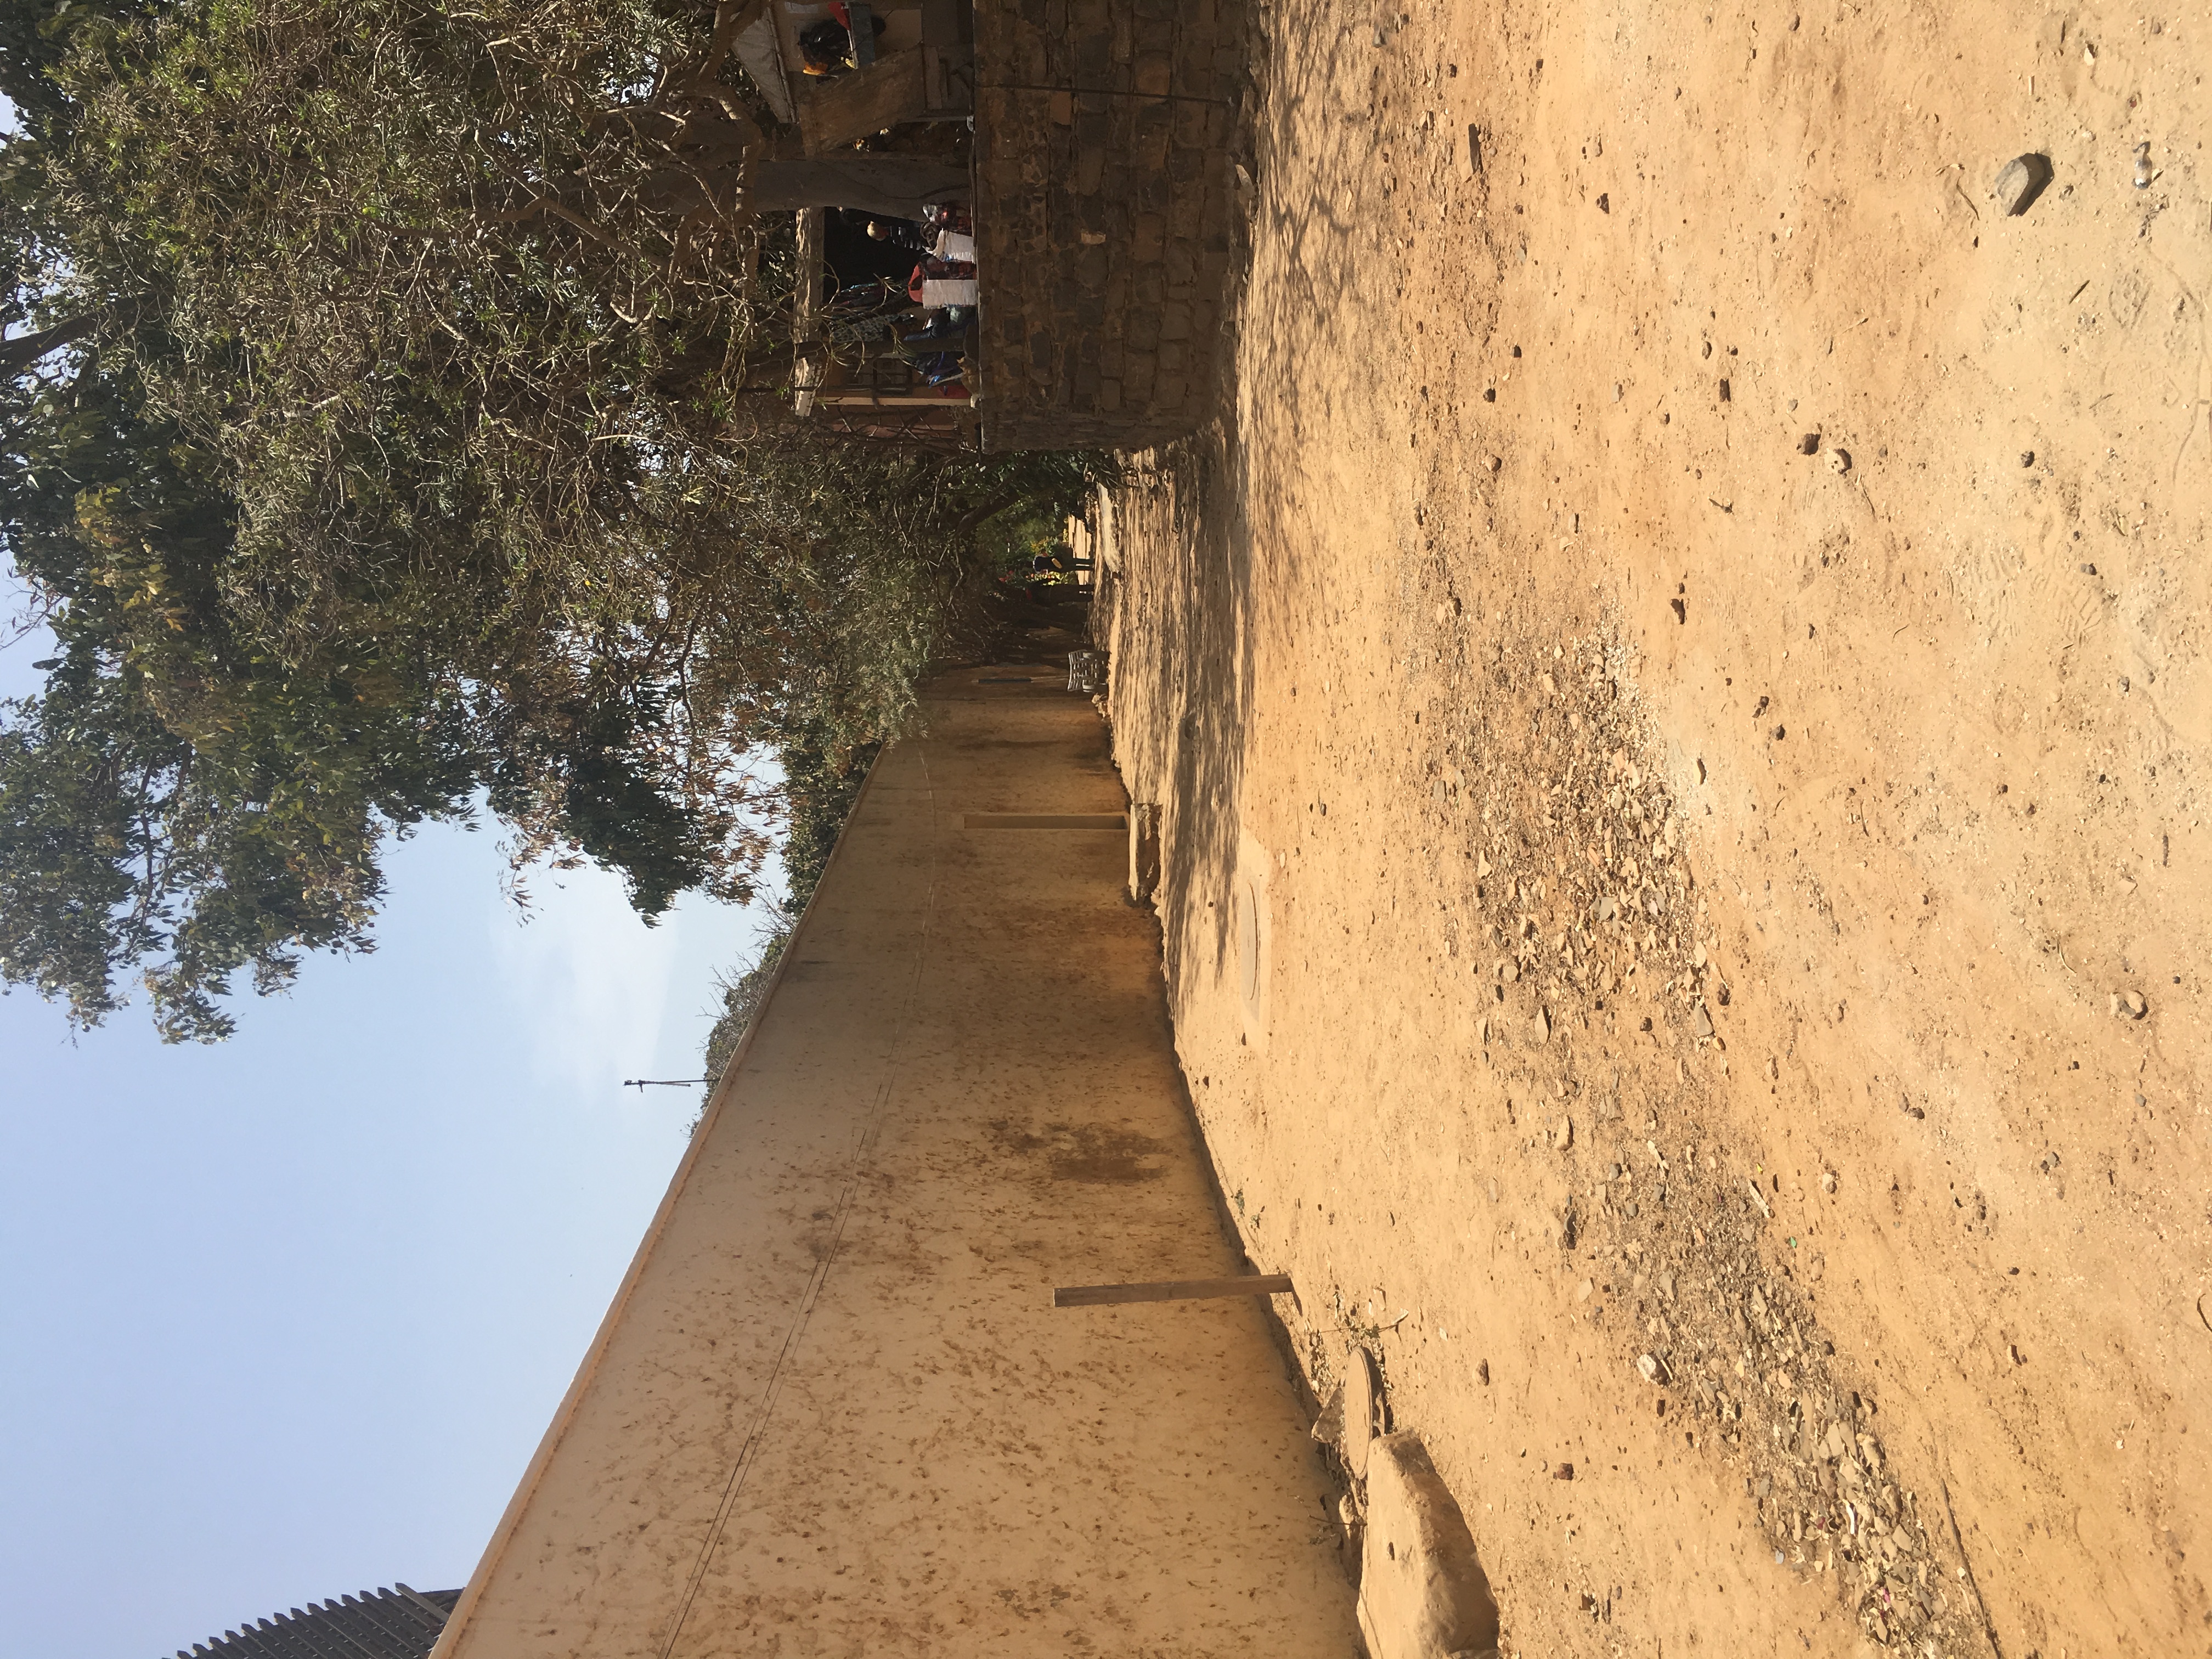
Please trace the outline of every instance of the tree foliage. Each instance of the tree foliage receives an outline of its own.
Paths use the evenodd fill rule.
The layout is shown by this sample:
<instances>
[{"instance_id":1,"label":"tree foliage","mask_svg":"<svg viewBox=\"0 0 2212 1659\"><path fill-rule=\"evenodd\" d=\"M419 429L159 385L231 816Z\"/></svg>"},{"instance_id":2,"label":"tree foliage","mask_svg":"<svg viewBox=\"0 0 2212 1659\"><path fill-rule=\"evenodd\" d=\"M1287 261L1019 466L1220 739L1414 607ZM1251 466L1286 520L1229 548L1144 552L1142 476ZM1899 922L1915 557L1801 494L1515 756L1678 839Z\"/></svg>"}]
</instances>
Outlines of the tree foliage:
<instances>
[{"instance_id":1,"label":"tree foliage","mask_svg":"<svg viewBox=\"0 0 2212 1659\"><path fill-rule=\"evenodd\" d=\"M791 276L777 242L744 214L744 182L761 130L726 56L733 7L569 0L0 0L0 83L24 124L1 149L0 538L61 647L45 693L0 713L0 976L66 1000L77 1021L96 1024L140 977L170 1038L220 1037L235 975L267 991L287 983L306 950L370 948L386 838L488 808L508 826L518 865L592 860L620 872L648 918L688 889L749 895L776 802L749 763L799 722L846 745L880 739L903 718L975 512L1006 496L1064 490L1082 465L1048 457L979 462L811 446L782 417Z\"/></svg>"}]
</instances>

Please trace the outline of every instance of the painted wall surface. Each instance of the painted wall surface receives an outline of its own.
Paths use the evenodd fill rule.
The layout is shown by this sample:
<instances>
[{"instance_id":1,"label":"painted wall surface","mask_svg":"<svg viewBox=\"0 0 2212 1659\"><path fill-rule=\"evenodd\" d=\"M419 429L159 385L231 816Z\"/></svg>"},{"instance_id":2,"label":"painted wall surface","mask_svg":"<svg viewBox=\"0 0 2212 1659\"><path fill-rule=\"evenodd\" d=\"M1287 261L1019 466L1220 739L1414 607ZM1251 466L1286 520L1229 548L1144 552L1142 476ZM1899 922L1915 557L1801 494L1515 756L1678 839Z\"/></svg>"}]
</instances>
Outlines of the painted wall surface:
<instances>
[{"instance_id":1,"label":"painted wall surface","mask_svg":"<svg viewBox=\"0 0 2212 1659\"><path fill-rule=\"evenodd\" d=\"M1356 1652L1356 1620L1323 1504L1329 1490L1259 1307L1240 1300L1054 1310L1055 1285L1210 1277L1246 1270L1221 1228L1171 1053L1152 915L1123 902L1127 842L1118 830L968 829L967 813L1118 814L1126 804L1090 704L1047 682L988 685L988 669L940 682L926 703L928 733L883 754L747 1046L734 1062L594 1346L439 1646L436 1659L702 1659L714 1656L1324 1656Z\"/></svg>"}]
</instances>

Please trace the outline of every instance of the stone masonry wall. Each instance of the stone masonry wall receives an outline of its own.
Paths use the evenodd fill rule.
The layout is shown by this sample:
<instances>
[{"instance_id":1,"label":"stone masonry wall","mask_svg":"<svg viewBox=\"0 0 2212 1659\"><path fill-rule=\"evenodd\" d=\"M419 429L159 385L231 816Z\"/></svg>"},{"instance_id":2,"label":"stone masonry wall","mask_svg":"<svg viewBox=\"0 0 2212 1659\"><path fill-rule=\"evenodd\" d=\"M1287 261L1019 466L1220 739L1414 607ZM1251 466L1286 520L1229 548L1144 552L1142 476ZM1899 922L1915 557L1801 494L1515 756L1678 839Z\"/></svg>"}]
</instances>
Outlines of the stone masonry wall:
<instances>
[{"instance_id":1,"label":"stone masonry wall","mask_svg":"<svg viewBox=\"0 0 2212 1659\"><path fill-rule=\"evenodd\" d=\"M986 448L1142 447L1193 430L1212 410L1223 293L1236 246L1231 143L1243 72L1243 0L980 0L976 9L976 219L981 306L979 411Z\"/></svg>"}]
</instances>

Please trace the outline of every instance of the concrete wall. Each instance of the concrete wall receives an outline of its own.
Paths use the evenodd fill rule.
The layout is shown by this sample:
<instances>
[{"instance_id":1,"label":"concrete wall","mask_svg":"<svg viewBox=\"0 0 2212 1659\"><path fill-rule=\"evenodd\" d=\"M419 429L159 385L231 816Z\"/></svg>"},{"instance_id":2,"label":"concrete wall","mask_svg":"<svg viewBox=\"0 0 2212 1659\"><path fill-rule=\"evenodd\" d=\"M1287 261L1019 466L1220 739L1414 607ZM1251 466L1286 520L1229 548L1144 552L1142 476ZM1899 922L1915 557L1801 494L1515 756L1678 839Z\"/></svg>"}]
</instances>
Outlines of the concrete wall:
<instances>
[{"instance_id":1,"label":"concrete wall","mask_svg":"<svg viewBox=\"0 0 2212 1659\"><path fill-rule=\"evenodd\" d=\"M1140 447L1193 430L1212 409L1223 289L1234 252L1235 185L1229 152L1244 70L1243 0L987 0L976 11L979 280L981 283L982 428L986 447Z\"/></svg>"},{"instance_id":2,"label":"concrete wall","mask_svg":"<svg viewBox=\"0 0 2212 1659\"><path fill-rule=\"evenodd\" d=\"M1152 917L1121 902L1127 844L1118 831L969 830L966 813L1119 813L1125 805L1089 703L1046 684L981 686L972 672L937 687L926 702L930 733L883 755L749 1042L734 1061L596 1342L438 1647L437 1659L688 1659L721 1655L1329 1656L1355 1651L1352 1595L1325 1525L1326 1480L1257 1305L1225 1301L1054 1310L1054 1285L1216 1276L1243 1269L1222 1231L1171 1054Z\"/></svg>"}]
</instances>

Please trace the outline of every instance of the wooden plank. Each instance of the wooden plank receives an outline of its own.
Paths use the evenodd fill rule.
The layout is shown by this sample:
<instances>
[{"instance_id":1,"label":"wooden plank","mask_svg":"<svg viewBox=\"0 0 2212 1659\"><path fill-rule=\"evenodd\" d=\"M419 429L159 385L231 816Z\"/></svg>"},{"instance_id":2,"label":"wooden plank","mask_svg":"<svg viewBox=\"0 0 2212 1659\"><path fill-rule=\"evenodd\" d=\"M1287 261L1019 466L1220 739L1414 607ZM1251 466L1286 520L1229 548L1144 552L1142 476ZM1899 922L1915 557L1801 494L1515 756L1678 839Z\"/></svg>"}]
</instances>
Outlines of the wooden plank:
<instances>
[{"instance_id":1,"label":"wooden plank","mask_svg":"<svg viewBox=\"0 0 2212 1659\"><path fill-rule=\"evenodd\" d=\"M904 123L921 119L929 113L922 49L919 47L886 55L872 66L817 82L802 90L798 106L798 121L807 157L820 157L840 147Z\"/></svg>"},{"instance_id":2,"label":"wooden plank","mask_svg":"<svg viewBox=\"0 0 2212 1659\"><path fill-rule=\"evenodd\" d=\"M1293 1286L1288 1274L1261 1274L1211 1279L1066 1287L1054 1289L1054 1307L1073 1307L1291 1294Z\"/></svg>"},{"instance_id":3,"label":"wooden plank","mask_svg":"<svg viewBox=\"0 0 2212 1659\"><path fill-rule=\"evenodd\" d=\"M1124 814L1061 815L968 813L964 817L963 827L969 829L1002 830L1125 830L1127 820Z\"/></svg>"},{"instance_id":4,"label":"wooden plank","mask_svg":"<svg viewBox=\"0 0 2212 1659\"><path fill-rule=\"evenodd\" d=\"M817 401L823 407L848 408L942 408L949 410L967 407L969 399L928 394L884 393L863 387L817 392Z\"/></svg>"}]
</instances>

